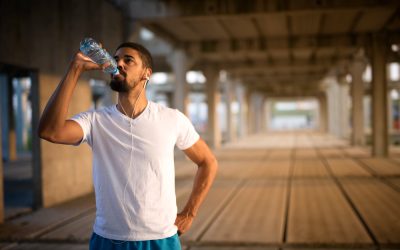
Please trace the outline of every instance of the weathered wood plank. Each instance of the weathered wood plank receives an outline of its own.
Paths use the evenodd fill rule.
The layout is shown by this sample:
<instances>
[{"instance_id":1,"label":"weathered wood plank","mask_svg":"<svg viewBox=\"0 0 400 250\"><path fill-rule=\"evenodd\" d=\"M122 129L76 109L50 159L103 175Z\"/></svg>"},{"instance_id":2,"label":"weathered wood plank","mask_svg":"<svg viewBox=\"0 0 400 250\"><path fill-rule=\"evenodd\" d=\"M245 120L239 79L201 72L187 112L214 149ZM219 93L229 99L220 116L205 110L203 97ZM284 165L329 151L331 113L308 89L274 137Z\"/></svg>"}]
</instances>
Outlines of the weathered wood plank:
<instances>
[{"instance_id":1,"label":"weathered wood plank","mask_svg":"<svg viewBox=\"0 0 400 250\"><path fill-rule=\"evenodd\" d=\"M367 159L361 159L361 161L367 165L375 172L379 175L385 176L396 175L400 175L400 164L396 164L393 162L385 158L369 158Z\"/></svg>"},{"instance_id":2,"label":"weathered wood plank","mask_svg":"<svg viewBox=\"0 0 400 250\"><path fill-rule=\"evenodd\" d=\"M22 243L10 248L6 249L9 250L55 250L53 249L62 250L87 250L89 245L88 243L86 244L78 244L58 243Z\"/></svg>"},{"instance_id":3,"label":"weathered wood plank","mask_svg":"<svg viewBox=\"0 0 400 250\"><path fill-rule=\"evenodd\" d=\"M310 179L308 180L293 180L291 188L291 196L288 222L287 243L322 243L326 244L331 243L370 243L372 242L363 226L335 183L331 180Z\"/></svg>"},{"instance_id":4,"label":"weathered wood plank","mask_svg":"<svg viewBox=\"0 0 400 250\"><path fill-rule=\"evenodd\" d=\"M311 149L312 148L308 149L296 149L295 152L295 158L298 159L313 158L317 158L317 153L315 149Z\"/></svg>"},{"instance_id":5,"label":"weathered wood plank","mask_svg":"<svg viewBox=\"0 0 400 250\"><path fill-rule=\"evenodd\" d=\"M292 149L272 149L268 157L268 159L286 159L286 160L291 158L292 154Z\"/></svg>"},{"instance_id":6,"label":"weathered wood plank","mask_svg":"<svg viewBox=\"0 0 400 250\"><path fill-rule=\"evenodd\" d=\"M255 168L253 173L251 173L252 178L256 179L275 178L286 178L289 176L290 164L291 160L268 160L268 161L261 163L260 164L257 168Z\"/></svg>"},{"instance_id":7,"label":"weathered wood plank","mask_svg":"<svg viewBox=\"0 0 400 250\"><path fill-rule=\"evenodd\" d=\"M205 200L199 212L194 221L190 230L185 234L181 236L182 242L191 241L195 241L199 239L201 235L207 228L213 219L222 208L226 204L233 193L237 188L240 182L237 180L232 180L228 181L222 180L224 181L216 181L213 186ZM178 199L178 208L179 212L183 208L187 201L191 193L187 192Z\"/></svg>"},{"instance_id":8,"label":"weathered wood plank","mask_svg":"<svg viewBox=\"0 0 400 250\"><path fill-rule=\"evenodd\" d=\"M277 243L282 242L283 237L284 221L286 202L287 182L283 180L263 181L249 181L244 186L237 194L232 201L214 222L201 240L207 242L222 242L271 243Z\"/></svg>"},{"instance_id":9,"label":"weathered wood plank","mask_svg":"<svg viewBox=\"0 0 400 250\"><path fill-rule=\"evenodd\" d=\"M319 151L322 156L326 158L337 158L344 157L344 155L343 151L337 148L320 148Z\"/></svg>"},{"instance_id":10,"label":"weathered wood plank","mask_svg":"<svg viewBox=\"0 0 400 250\"><path fill-rule=\"evenodd\" d=\"M41 239L58 240L69 240L78 241L83 242L81 241L89 240L92 234L93 230L93 225L95 217L95 211L94 211L72 222L62 226L45 234L40 237Z\"/></svg>"},{"instance_id":11,"label":"weathered wood plank","mask_svg":"<svg viewBox=\"0 0 400 250\"><path fill-rule=\"evenodd\" d=\"M296 159L294 163L294 171L293 173L294 177L326 177L328 176L328 172L325 166L320 159Z\"/></svg>"},{"instance_id":12,"label":"weathered wood plank","mask_svg":"<svg viewBox=\"0 0 400 250\"><path fill-rule=\"evenodd\" d=\"M377 239L381 243L400 243L400 193L387 185L376 179L372 179L364 180L366 179L349 180L343 179L341 181L346 191Z\"/></svg>"},{"instance_id":13,"label":"weathered wood plank","mask_svg":"<svg viewBox=\"0 0 400 250\"><path fill-rule=\"evenodd\" d=\"M6 239L13 238L11 239L33 238L50 229L66 222L88 211L93 210L95 206L94 195L92 194L52 207L41 209L28 215L10 221L0 225L0 239Z\"/></svg>"},{"instance_id":14,"label":"weathered wood plank","mask_svg":"<svg viewBox=\"0 0 400 250\"><path fill-rule=\"evenodd\" d=\"M338 177L361 176L371 176L371 174L364 168L358 163L352 159L348 158L343 158L341 159L327 159L327 161L334 175Z\"/></svg>"}]
</instances>

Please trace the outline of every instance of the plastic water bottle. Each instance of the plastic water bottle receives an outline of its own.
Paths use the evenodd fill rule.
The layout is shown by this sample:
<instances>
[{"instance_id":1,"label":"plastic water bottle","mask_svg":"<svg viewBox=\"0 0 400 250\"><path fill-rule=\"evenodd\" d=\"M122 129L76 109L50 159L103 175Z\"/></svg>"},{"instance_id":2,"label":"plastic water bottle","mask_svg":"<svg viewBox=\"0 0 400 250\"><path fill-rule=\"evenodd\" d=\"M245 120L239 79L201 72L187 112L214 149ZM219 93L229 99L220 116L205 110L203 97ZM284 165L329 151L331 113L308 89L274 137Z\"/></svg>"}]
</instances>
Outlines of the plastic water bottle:
<instances>
[{"instance_id":1,"label":"plastic water bottle","mask_svg":"<svg viewBox=\"0 0 400 250\"><path fill-rule=\"evenodd\" d=\"M100 65L105 63L109 63L109 67L108 65L103 71L107 73L109 73L113 75L119 74L116 61L111 56L107 51L100 47L99 43L97 43L94 39L90 38L86 38L81 41L80 46L80 51L91 59L96 63Z\"/></svg>"}]
</instances>

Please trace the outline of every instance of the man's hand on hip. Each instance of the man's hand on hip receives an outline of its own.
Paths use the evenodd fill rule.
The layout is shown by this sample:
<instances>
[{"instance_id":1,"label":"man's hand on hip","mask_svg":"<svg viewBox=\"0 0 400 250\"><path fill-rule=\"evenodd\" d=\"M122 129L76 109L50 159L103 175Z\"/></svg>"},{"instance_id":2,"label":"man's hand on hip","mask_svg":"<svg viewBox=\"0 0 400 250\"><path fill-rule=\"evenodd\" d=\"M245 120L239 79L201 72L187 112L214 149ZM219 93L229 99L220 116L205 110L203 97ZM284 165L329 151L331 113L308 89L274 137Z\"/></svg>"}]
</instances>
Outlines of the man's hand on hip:
<instances>
[{"instance_id":1,"label":"man's hand on hip","mask_svg":"<svg viewBox=\"0 0 400 250\"><path fill-rule=\"evenodd\" d=\"M178 235L181 235L187 232L190 228L192 224L194 217L186 213L180 213L176 215L178 216L177 217L175 221L175 224L178 228Z\"/></svg>"}]
</instances>

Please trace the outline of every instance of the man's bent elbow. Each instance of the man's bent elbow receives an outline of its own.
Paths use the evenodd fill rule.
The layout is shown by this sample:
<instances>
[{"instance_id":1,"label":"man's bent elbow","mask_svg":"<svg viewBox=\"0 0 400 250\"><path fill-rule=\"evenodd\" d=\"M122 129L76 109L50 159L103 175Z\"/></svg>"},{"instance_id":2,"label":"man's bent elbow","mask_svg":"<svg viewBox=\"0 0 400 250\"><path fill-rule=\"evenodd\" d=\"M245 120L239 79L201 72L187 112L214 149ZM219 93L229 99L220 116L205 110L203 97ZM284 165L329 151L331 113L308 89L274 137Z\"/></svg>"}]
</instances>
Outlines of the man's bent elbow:
<instances>
[{"instance_id":1,"label":"man's bent elbow","mask_svg":"<svg viewBox=\"0 0 400 250\"><path fill-rule=\"evenodd\" d=\"M212 156L207 159L206 164L204 164L211 172L216 173L218 169L218 162L216 158L214 157L216 156Z\"/></svg>"},{"instance_id":2,"label":"man's bent elbow","mask_svg":"<svg viewBox=\"0 0 400 250\"><path fill-rule=\"evenodd\" d=\"M57 143L58 141L57 134L55 130L50 128L46 128L40 125L39 124L38 132L37 130L39 138L53 143Z\"/></svg>"},{"instance_id":3,"label":"man's bent elbow","mask_svg":"<svg viewBox=\"0 0 400 250\"><path fill-rule=\"evenodd\" d=\"M39 128L38 133L39 138L40 138L47 141L52 142L54 143L56 140L54 135L45 130L41 129L40 130Z\"/></svg>"}]
</instances>

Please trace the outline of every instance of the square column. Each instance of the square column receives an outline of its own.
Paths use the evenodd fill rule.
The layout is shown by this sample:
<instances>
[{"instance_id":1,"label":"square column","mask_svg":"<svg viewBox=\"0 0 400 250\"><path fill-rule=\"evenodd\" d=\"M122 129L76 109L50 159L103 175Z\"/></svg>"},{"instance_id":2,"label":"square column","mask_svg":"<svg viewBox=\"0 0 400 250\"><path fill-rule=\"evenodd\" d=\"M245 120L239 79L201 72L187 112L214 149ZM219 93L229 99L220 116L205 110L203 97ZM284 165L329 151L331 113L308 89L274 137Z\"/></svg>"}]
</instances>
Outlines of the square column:
<instances>
[{"instance_id":1,"label":"square column","mask_svg":"<svg viewBox=\"0 0 400 250\"><path fill-rule=\"evenodd\" d=\"M221 130L219 126L218 117L218 109L217 111L220 96L219 91L218 85L219 75L219 71L213 68L206 68L203 72L207 80L206 83L207 107L208 105L208 124L207 129L209 146L217 150L221 145Z\"/></svg>"},{"instance_id":2,"label":"square column","mask_svg":"<svg viewBox=\"0 0 400 250\"><path fill-rule=\"evenodd\" d=\"M168 59L169 62L173 70L175 77L175 89L173 95L173 107L179 110L186 115L188 115L188 111L187 109L189 100L188 99L188 88L186 80L186 74L188 67L188 60L186 55L183 50L175 50L172 54Z\"/></svg>"},{"instance_id":3,"label":"square column","mask_svg":"<svg viewBox=\"0 0 400 250\"><path fill-rule=\"evenodd\" d=\"M318 96L319 110L319 129L321 133L327 133L327 122L328 124L327 117L327 98L325 94L320 94L322 95Z\"/></svg>"},{"instance_id":4,"label":"square column","mask_svg":"<svg viewBox=\"0 0 400 250\"><path fill-rule=\"evenodd\" d=\"M384 157L388 156L388 122L387 118L388 114L387 105L387 83L386 64L387 66L386 57L386 51L385 36L378 34L374 34L372 37L372 66L372 136L372 140L373 144L372 149L372 155L377 156Z\"/></svg>"},{"instance_id":5,"label":"square column","mask_svg":"<svg viewBox=\"0 0 400 250\"><path fill-rule=\"evenodd\" d=\"M345 81L344 77L340 79L339 84L339 90L338 101L337 103L339 112L338 116L340 124L339 135L341 138L345 138L348 139L350 130L350 116L349 89L349 84Z\"/></svg>"},{"instance_id":6,"label":"square column","mask_svg":"<svg viewBox=\"0 0 400 250\"><path fill-rule=\"evenodd\" d=\"M232 104L235 100L235 83L230 81L228 81L224 83L224 89L226 97L226 108L227 118L226 116L227 122L227 138L228 142L231 142L236 141L237 134L236 130L235 118L232 112Z\"/></svg>"},{"instance_id":7,"label":"square column","mask_svg":"<svg viewBox=\"0 0 400 250\"><path fill-rule=\"evenodd\" d=\"M362 56L358 55L354 60L350 66L350 71L352 78L351 88L352 106L351 108L352 112L352 124L351 141L352 145L358 145L360 146L365 144L364 125L363 118L364 120L364 110L363 106L364 90L364 83L362 77L362 75L366 65L365 60Z\"/></svg>"},{"instance_id":8,"label":"square column","mask_svg":"<svg viewBox=\"0 0 400 250\"><path fill-rule=\"evenodd\" d=\"M271 100L268 98L266 98L266 100L264 104L265 116L264 120L265 126L265 131L268 132L270 128L270 122L272 121L271 114Z\"/></svg>"},{"instance_id":9,"label":"square column","mask_svg":"<svg viewBox=\"0 0 400 250\"><path fill-rule=\"evenodd\" d=\"M241 138L247 135L248 131L248 126L247 128L248 120L247 114L248 112L248 107L247 96L245 87L241 84L241 85L238 84L236 89L238 98L239 106L239 127L238 129L239 133L238 133L240 138Z\"/></svg>"},{"instance_id":10,"label":"square column","mask_svg":"<svg viewBox=\"0 0 400 250\"><path fill-rule=\"evenodd\" d=\"M4 221L4 190L3 186L4 184L3 179L4 181L3 169L2 152L2 150L0 150L0 223L3 223ZM0 132L0 143L2 140L1 129Z\"/></svg>"},{"instance_id":11,"label":"square column","mask_svg":"<svg viewBox=\"0 0 400 250\"><path fill-rule=\"evenodd\" d=\"M254 107L255 107L254 102L254 92L250 89L248 87L245 95L246 97L245 101L247 108L246 118L247 124L247 132L249 135L254 133L255 131L255 126Z\"/></svg>"}]
</instances>

